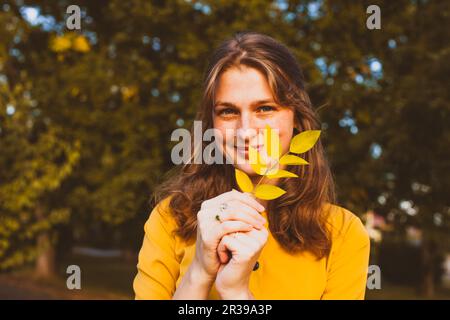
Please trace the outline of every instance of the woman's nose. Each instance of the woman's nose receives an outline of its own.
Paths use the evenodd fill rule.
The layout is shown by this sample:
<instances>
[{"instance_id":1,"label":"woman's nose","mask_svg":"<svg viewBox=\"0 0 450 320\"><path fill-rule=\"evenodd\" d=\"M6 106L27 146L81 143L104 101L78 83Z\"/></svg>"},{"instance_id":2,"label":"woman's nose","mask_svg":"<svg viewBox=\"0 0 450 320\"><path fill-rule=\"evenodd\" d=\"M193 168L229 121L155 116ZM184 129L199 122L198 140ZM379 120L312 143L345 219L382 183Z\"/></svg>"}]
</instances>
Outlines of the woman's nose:
<instances>
[{"instance_id":1,"label":"woman's nose","mask_svg":"<svg viewBox=\"0 0 450 320\"><path fill-rule=\"evenodd\" d=\"M243 141L247 141L253 139L253 137L257 135L257 129L253 120L250 116L244 113L241 117L240 120L239 126L237 129L237 135L239 140Z\"/></svg>"}]
</instances>

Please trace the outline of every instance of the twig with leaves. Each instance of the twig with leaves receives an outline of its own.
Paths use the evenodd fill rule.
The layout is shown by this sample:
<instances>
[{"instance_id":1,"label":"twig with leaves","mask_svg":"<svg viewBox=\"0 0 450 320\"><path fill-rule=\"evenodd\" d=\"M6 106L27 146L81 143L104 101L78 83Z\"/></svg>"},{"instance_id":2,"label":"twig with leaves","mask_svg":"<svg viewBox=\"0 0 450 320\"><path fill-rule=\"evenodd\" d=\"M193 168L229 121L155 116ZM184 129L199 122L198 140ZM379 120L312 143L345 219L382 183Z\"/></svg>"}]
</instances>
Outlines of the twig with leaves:
<instances>
[{"instance_id":1,"label":"twig with leaves","mask_svg":"<svg viewBox=\"0 0 450 320\"><path fill-rule=\"evenodd\" d=\"M279 169L279 165L308 165L309 163L298 155L306 152L314 146L320 136L321 130L306 130L294 136L291 141L289 151L281 156L281 148L278 135L267 124L264 134L264 146L269 160L272 160L272 163L263 160L259 152L255 148L249 147L249 158L251 167L257 174L262 176L258 183L254 186L249 176L244 172L235 168L235 174L237 183L241 191L251 193L257 198L265 200L271 200L279 197L287 192L278 186L267 184L260 184L265 177L269 179L299 177L296 174L286 170Z\"/></svg>"}]
</instances>

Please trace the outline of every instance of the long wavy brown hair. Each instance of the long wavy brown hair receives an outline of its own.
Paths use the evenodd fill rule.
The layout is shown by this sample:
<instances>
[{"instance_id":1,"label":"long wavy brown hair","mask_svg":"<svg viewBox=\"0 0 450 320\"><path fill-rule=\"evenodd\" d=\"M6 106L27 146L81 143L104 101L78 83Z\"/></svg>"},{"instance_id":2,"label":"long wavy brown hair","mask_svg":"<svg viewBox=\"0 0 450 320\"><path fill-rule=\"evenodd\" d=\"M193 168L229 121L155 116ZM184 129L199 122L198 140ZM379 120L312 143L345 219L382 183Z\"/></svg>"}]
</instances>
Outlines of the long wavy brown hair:
<instances>
[{"instance_id":1,"label":"long wavy brown hair","mask_svg":"<svg viewBox=\"0 0 450 320\"><path fill-rule=\"evenodd\" d=\"M203 93L196 120L202 121L202 132L214 126L212 120L215 93L221 74L228 69L242 65L257 69L265 75L276 102L293 110L295 115L295 133L305 130L320 129L318 117L305 90L305 82L300 66L289 49L269 36L253 32L244 32L235 35L221 44L213 54L204 76L202 89ZM302 156L311 164L304 166L288 166L288 170L297 174L300 178L280 179L279 186L287 191L284 195L268 202L267 209L270 232L284 250L290 253L309 251L319 259L328 255L331 247L331 233L327 223L328 215L327 204L335 201L334 185L329 166L326 160L321 142L319 140L314 147ZM197 214L203 201L217 196L234 188L238 189L235 178L233 164L198 164L191 163L181 166L177 166L155 194L155 200L159 201L170 196L169 206L178 226L175 234L188 242L195 240L197 223ZM203 141L203 148L208 144Z\"/></svg>"}]
</instances>

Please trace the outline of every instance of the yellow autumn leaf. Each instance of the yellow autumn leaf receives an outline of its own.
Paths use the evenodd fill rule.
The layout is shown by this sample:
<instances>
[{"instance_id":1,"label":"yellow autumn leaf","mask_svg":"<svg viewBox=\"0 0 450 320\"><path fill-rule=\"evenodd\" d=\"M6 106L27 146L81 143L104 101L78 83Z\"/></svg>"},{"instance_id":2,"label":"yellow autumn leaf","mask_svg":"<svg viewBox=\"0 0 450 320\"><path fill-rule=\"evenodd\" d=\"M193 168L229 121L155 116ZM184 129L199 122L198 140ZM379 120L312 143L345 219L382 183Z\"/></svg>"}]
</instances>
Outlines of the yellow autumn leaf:
<instances>
[{"instance_id":1,"label":"yellow autumn leaf","mask_svg":"<svg viewBox=\"0 0 450 320\"><path fill-rule=\"evenodd\" d=\"M284 170L278 170L278 172L274 174L270 175L267 175L267 177L271 179L278 178L283 178L298 177L298 175L294 173Z\"/></svg>"},{"instance_id":2,"label":"yellow autumn leaf","mask_svg":"<svg viewBox=\"0 0 450 320\"><path fill-rule=\"evenodd\" d=\"M88 41L87 40L84 36L78 35L73 41L72 46L73 50L84 53L89 51L90 50L90 46Z\"/></svg>"},{"instance_id":3,"label":"yellow autumn leaf","mask_svg":"<svg viewBox=\"0 0 450 320\"><path fill-rule=\"evenodd\" d=\"M264 135L265 147L268 157L272 158L273 159L278 160L280 155L280 141L278 132L273 130L272 129L269 125L266 125L266 127L264 131Z\"/></svg>"},{"instance_id":4,"label":"yellow autumn leaf","mask_svg":"<svg viewBox=\"0 0 450 320\"><path fill-rule=\"evenodd\" d=\"M266 159L269 161L267 164L259 152L254 148L250 146L249 147L249 159L250 165L254 171L256 173L260 175L274 174L278 171L279 167L277 162L274 160L270 158Z\"/></svg>"},{"instance_id":5,"label":"yellow autumn leaf","mask_svg":"<svg viewBox=\"0 0 450 320\"><path fill-rule=\"evenodd\" d=\"M264 165L263 160L257 149L256 149L251 146L248 147L249 156L249 160L250 164L257 164Z\"/></svg>"},{"instance_id":6,"label":"yellow autumn leaf","mask_svg":"<svg viewBox=\"0 0 450 320\"><path fill-rule=\"evenodd\" d=\"M250 179L246 173L238 169L235 169L235 174L237 183L241 190L241 191L246 192L252 192L253 190L253 185Z\"/></svg>"},{"instance_id":7,"label":"yellow autumn leaf","mask_svg":"<svg viewBox=\"0 0 450 320\"><path fill-rule=\"evenodd\" d=\"M253 148L254 147L249 146L249 161L250 165L256 174L263 175L267 168L265 163L257 149Z\"/></svg>"},{"instance_id":8,"label":"yellow autumn leaf","mask_svg":"<svg viewBox=\"0 0 450 320\"><path fill-rule=\"evenodd\" d=\"M293 155L291 155L287 154L289 155L284 155L280 160L280 164L287 165L305 165L309 164L306 160L300 157Z\"/></svg>"},{"instance_id":9,"label":"yellow autumn leaf","mask_svg":"<svg viewBox=\"0 0 450 320\"><path fill-rule=\"evenodd\" d=\"M71 43L70 39L67 36L63 35L61 36L57 36L52 39L50 43L50 49L53 51L58 53L63 52L71 48Z\"/></svg>"},{"instance_id":10,"label":"yellow autumn leaf","mask_svg":"<svg viewBox=\"0 0 450 320\"><path fill-rule=\"evenodd\" d=\"M72 87L70 91L71 95L75 97L76 96L80 93L80 89L77 87Z\"/></svg>"},{"instance_id":11,"label":"yellow autumn leaf","mask_svg":"<svg viewBox=\"0 0 450 320\"><path fill-rule=\"evenodd\" d=\"M124 101L127 101L134 97L138 92L138 90L136 86L130 86L126 87L122 87L121 90L122 96Z\"/></svg>"},{"instance_id":12,"label":"yellow autumn leaf","mask_svg":"<svg viewBox=\"0 0 450 320\"><path fill-rule=\"evenodd\" d=\"M267 169L266 167L259 164L250 164L255 173L259 175L264 175Z\"/></svg>"},{"instance_id":13,"label":"yellow autumn leaf","mask_svg":"<svg viewBox=\"0 0 450 320\"><path fill-rule=\"evenodd\" d=\"M281 196L287 192L276 186L265 184L263 184L256 187L255 188L253 193L257 198L265 200L270 200L275 199Z\"/></svg>"},{"instance_id":14,"label":"yellow autumn leaf","mask_svg":"<svg viewBox=\"0 0 450 320\"><path fill-rule=\"evenodd\" d=\"M319 130L308 130L297 134L291 141L290 148L290 152L300 154L305 152L311 149L317 141L320 135L321 131Z\"/></svg>"}]
</instances>

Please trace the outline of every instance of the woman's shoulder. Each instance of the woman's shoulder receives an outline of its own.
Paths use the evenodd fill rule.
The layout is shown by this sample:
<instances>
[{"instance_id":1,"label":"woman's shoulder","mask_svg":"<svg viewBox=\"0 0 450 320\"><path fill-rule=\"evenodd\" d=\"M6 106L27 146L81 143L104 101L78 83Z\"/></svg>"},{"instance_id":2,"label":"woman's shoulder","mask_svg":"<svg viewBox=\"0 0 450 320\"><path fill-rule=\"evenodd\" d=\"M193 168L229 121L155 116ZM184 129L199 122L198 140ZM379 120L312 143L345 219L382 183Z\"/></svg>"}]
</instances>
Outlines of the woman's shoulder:
<instances>
[{"instance_id":1,"label":"woman's shoulder","mask_svg":"<svg viewBox=\"0 0 450 320\"><path fill-rule=\"evenodd\" d=\"M167 197L160 200L151 211L145 227L146 231L150 226L157 227L163 227L166 232L172 232L176 227L176 222L173 216L172 210L170 206L171 197Z\"/></svg>"},{"instance_id":2,"label":"woman's shoulder","mask_svg":"<svg viewBox=\"0 0 450 320\"><path fill-rule=\"evenodd\" d=\"M366 229L360 218L356 214L345 208L337 205L329 203L325 205L325 209L328 215L327 220L329 226L331 230L332 237L333 239L340 238L353 239L361 241L368 242L369 240L368 234Z\"/></svg>"}]
</instances>

